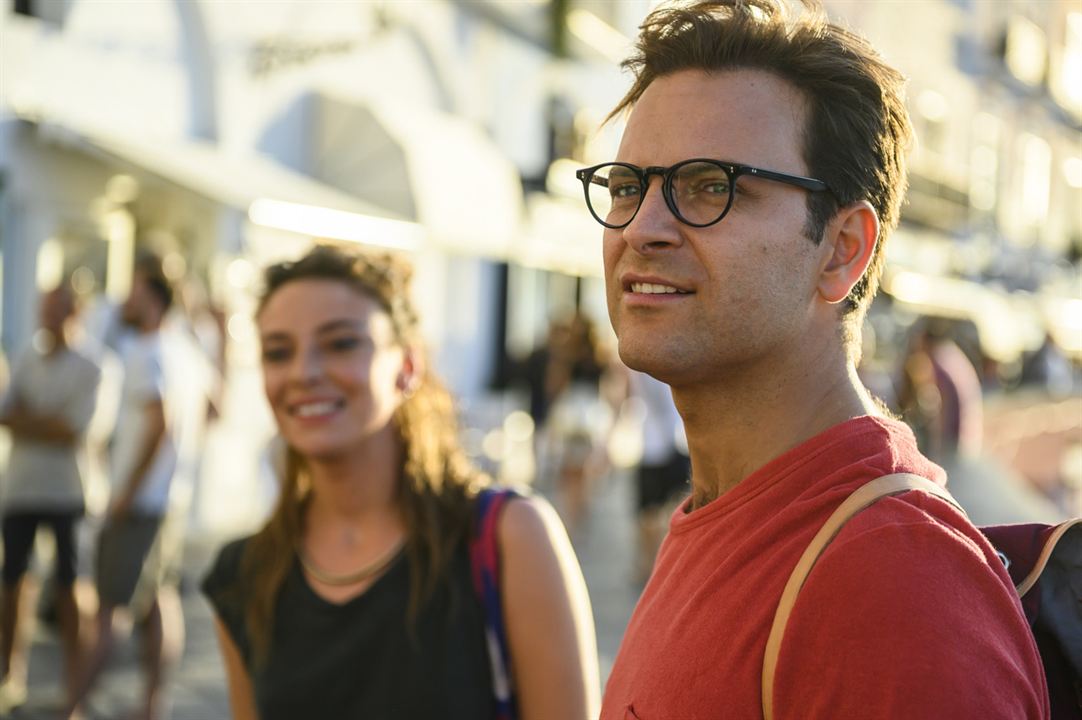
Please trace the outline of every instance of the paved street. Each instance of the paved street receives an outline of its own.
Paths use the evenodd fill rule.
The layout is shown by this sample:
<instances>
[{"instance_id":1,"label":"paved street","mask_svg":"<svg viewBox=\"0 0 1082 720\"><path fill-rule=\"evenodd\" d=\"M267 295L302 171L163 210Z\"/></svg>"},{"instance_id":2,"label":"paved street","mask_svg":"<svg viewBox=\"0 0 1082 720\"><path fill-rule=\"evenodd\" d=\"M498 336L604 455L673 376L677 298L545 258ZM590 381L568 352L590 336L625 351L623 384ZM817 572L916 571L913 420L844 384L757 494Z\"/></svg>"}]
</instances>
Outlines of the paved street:
<instances>
[{"instance_id":1,"label":"paved street","mask_svg":"<svg viewBox=\"0 0 1082 720\"><path fill-rule=\"evenodd\" d=\"M599 486L592 516L577 545L589 587L596 619L603 679L607 676L626 623L635 602L636 592L629 582L634 536L630 514L632 486L630 480L616 475ZM197 590L197 582L218 543L192 540L188 543L182 599L187 629L185 652L175 683L173 697L173 720L215 720L228 718L228 703L223 672L212 624L210 609ZM139 696L141 684L134 641L119 644L116 657L104 675L89 705L92 720L123 720ZM9 716L23 720L50 720L59 701L59 645L51 630L41 623L37 631L31 657L30 673L31 685L29 703Z\"/></svg>"}]
</instances>

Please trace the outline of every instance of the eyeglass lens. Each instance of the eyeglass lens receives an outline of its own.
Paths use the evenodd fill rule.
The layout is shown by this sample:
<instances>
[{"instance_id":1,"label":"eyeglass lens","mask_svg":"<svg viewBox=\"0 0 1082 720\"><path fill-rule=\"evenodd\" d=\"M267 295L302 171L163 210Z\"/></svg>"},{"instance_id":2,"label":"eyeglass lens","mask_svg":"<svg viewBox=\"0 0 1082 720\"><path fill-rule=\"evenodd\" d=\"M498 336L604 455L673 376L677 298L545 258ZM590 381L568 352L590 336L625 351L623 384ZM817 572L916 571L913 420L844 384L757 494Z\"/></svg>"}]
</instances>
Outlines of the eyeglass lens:
<instances>
[{"instance_id":1,"label":"eyeglass lens","mask_svg":"<svg viewBox=\"0 0 1082 720\"><path fill-rule=\"evenodd\" d=\"M694 161L675 166L671 172L670 185L665 191L679 218L692 225L706 225L717 221L725 214L731 203L731 177L729 171L721 165L702 161ZM606 225L620 227L629 223L639 209L645 189L641 174L630 167L611 163L596 169L589 181L587 195L591 210Z\"/></svg>"}]
</instances>

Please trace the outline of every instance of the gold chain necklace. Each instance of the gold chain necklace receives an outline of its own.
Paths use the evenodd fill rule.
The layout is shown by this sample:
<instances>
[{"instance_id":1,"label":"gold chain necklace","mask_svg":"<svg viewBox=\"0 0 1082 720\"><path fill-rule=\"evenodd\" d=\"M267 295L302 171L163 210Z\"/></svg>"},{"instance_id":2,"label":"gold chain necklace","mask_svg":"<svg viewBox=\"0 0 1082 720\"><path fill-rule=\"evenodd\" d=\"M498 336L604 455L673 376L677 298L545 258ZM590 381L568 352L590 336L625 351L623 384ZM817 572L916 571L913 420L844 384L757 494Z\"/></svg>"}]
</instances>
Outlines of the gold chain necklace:
<instances>
[{"instance_id":1,"label":"gold chain necklace","mask_svg":"<svg viewBox=\"0 0 1082 720\"><path fill-rule=\"evenodd\" d=\"M296 551L303 568L313 577L320 582L332 586L344 586L353 585L380 573L388 567L397 556L405 542L403 538L393 546L382 556L370 564L356 571L350 573L339 575L327 573L316 566L307 556L303 549L298 544Z\"/></svg>"}]
</instances>

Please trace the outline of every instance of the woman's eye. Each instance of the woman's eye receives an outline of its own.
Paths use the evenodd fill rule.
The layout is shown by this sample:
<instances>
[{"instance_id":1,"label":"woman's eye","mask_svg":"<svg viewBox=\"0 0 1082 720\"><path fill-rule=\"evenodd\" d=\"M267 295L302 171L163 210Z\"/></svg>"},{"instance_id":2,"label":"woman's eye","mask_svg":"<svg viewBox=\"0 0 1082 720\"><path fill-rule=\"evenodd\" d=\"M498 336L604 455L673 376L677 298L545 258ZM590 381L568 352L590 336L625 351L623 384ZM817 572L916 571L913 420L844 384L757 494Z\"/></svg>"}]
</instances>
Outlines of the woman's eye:
<instances>
[{"instance_id":1,"label":"woman's eye","mask_svg":"<svg viewBox=\"0 0 1082 720\"><path fill-rule=\"evenodd\" d=\"M287 348L264 348L262 355L263 363L280 363L288 360L291 355L291 351Z\"/></svg>"},{"instance_id":2,"label":"woman's eye","mask_svg":"<svg viewBox=\"0 0 1082 720\"><path fill-rule=\"evenodd\" d=\"M361 345L361 340L356 337L340 337L329 340L327 345L330 350L336 352L345 352L353 350L357 348Z\"/></svg>"}]
</instances>

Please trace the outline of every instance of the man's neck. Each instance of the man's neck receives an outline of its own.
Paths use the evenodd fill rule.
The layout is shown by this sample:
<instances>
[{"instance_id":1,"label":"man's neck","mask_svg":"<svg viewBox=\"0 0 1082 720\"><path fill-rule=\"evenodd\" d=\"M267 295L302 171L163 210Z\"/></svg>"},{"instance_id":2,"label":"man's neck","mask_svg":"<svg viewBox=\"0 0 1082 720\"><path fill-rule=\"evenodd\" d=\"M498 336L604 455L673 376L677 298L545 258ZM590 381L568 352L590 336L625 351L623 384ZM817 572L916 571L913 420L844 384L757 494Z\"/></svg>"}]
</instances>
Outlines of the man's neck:
<instances>
[{"instance_id":1,"label":"man's neck","mask_svg":"<svg viewBox=\"0 0 1082 720\"><path fill-rule=\"evenodd\" d=\"M735 487L745 478L778 456L831 427L852 418L877 413L875 404L859 380L851 362L839 350L828 354L834 356L786 360L781 368L762 366L721 379L706 386L673 387L673 397L684 421L693 468L693 508L700 507Z\"/></svg>"}]
</instances>

